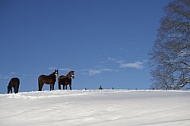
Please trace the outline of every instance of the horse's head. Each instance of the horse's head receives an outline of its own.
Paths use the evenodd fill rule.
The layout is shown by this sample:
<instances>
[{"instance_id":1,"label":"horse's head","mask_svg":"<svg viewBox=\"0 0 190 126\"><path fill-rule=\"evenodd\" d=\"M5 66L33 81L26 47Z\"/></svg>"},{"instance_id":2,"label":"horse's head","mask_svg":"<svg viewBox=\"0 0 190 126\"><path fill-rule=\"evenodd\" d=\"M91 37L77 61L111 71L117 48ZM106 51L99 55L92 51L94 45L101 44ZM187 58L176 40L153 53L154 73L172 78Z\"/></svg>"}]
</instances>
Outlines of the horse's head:
<instances>
[{"instance_id":1,"label":"horse's head","mask_svg":"<svg viewBox=\"0 0 190 126\"><path fill-rule=\"evenodd\" d=\"M67 75L67 76L69 79L73 78L74 80L74 72L76 71L70 71Z\"/></svg>"},{"instance_id":2,"label":"horse's head","mask_svg":"<svg viewBox=\"0 0 190 126\"><path fill-rule=\"evenodd\" d=\"M12 94L12 88L11 90L12 87L11 86L7 86L7 91L8 95L11 91Z\"/></svg>"},{"instance_id":3,"label":"horse's head","mask_svg":"<svg viewBox=\"0 0 190 126\"><path fill-rule=\"evenodd\" d=\"M55 70L54 74L57 78L58 76L58 70Z\"/></svg>"},{"instance_id":4,"label":"horse's head","mask_svg":"<svg viewBox=\"0 0 190 126\"><path fill-rule=\"evenodd\" d=\"M8 95L11 91L12 94L12 86L13 86L11 82L12 81L10 81L7 87L7 91Z\"/></svg>"}]
</instances>

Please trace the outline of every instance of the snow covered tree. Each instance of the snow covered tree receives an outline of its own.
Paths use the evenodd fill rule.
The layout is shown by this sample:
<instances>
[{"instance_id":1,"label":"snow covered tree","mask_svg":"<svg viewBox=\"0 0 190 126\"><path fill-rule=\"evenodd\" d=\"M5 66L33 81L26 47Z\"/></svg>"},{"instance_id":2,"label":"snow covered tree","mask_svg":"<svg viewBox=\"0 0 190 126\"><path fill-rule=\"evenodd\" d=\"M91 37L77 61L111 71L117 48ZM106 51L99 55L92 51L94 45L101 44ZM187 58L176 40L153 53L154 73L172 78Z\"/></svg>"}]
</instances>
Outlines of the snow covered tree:
<instances>
[{"instance_id":1,"label":"snow covered tree","mask_svg":"<svg viewBox=\"0 0 190 126\"><path fill-rule=\"evenodd\" d=\"M166 5L165 10L166 16L161 19L161 25L158 31L157 37L154 44L152 49L149 54L150 58L151 70L151 74L153 78L153 83L152 87L158 89L180 89L189 83L190 83L190 0L176 0Z\"/></svg>"}]
</instances>

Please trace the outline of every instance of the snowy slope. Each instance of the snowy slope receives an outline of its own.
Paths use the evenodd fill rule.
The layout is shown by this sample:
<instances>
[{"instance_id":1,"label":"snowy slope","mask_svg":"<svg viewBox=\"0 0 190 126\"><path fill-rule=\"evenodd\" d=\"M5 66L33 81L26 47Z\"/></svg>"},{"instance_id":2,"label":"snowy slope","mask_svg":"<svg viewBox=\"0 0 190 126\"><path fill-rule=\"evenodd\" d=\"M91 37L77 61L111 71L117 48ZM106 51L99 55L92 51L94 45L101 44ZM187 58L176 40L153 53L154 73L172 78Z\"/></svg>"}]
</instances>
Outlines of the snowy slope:
<instances>
[{"instance_id":1,"label":"snowy slope","mask_svg":"<svg viewBox=\"0 0 190 126\"><path fill-rule=\"evenodd\" d=\"M117 90L101 90L103 91L95 90L84 91L82 90L74 90L72 91L54 91L32 92L26 92L15 94L0 94L0 126L68 126L190 126L190 91L139 91Z\"/></svg>"}]
</instances>

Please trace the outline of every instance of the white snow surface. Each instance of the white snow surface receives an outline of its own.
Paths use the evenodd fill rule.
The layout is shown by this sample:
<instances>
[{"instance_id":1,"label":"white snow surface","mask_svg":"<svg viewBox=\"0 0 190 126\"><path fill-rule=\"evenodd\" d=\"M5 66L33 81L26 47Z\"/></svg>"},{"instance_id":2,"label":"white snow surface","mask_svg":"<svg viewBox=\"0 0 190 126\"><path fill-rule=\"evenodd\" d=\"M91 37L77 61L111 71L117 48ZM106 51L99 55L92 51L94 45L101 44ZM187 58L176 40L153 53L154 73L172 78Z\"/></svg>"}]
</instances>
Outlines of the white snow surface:
<instances>
[{"instance_id":1,"label":"white snow surface","mask_svg":"<svg viewBox=\"0 0 190 126\"><path fill-rule=\"evenodd\" d=\"M0 126L68 126L190 126L190 91L161 91L141 90L139 91L133 90L67 90L68 91L61 90L53 90L55 91L29 92L21 92L17 94L0 94Z\"/></svg>"}]
</instances>

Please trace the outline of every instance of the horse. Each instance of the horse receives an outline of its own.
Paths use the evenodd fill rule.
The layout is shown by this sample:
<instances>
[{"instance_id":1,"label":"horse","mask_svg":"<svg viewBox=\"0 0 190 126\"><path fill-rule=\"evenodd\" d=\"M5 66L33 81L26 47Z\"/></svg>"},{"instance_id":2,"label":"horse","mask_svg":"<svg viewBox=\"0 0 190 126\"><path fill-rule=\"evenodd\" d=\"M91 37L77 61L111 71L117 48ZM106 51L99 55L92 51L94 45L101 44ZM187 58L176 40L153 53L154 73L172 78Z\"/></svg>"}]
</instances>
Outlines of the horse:
<instances>
[{"instance_id":1,"label":"horse","mask_svg":"<svg viewBox=\"0 0 190 126\"><path fill-rule=\"evenodd\" d=\"M58 81L58 87L60 91L61 89L61 85L63 85L63 90L67 89L67 85L69 85L71 91L72 89L72 77L74 80L74 72L76 71L71 71L65 76L63 75L59 76Z\"/></svg>"},{"instance_id":2,"label":"horse","mask_svg":"<svg viewBox=\"0 0 190 126\"><path fill-rule=\"evenodd\" d=\"M11 91L12 94L12 88L14 88L14 92L15 94L18 93L19 89L20 82L19 78L12 78L9 83L7 87L7 91L8 95Z\"/></svg>"},{"instance_id":3,"label":"horse","mask_svg":"<svg viewBox=\"0 0 190 126\"><path fill-rule=\"evenodd\" d=\"M56 77L58 76L58 70L55 70L54 72L49 75L40 75L38 78L38 91L42 91L42 90L44 83L46 84L50 84L50 91L53 90L54 90L54 86L56 81Z\"/></svg>"}]
</instances>

